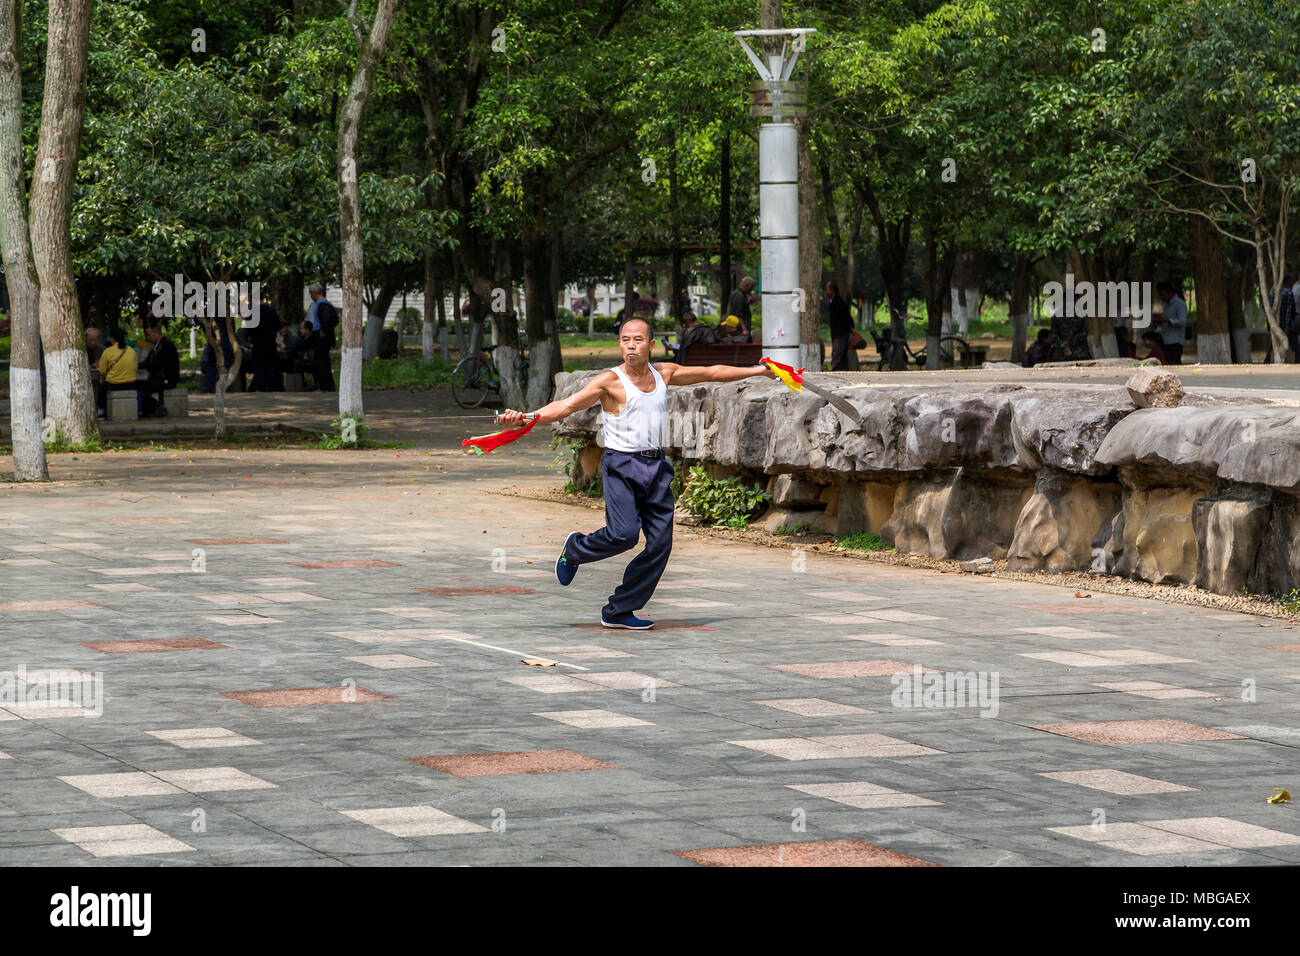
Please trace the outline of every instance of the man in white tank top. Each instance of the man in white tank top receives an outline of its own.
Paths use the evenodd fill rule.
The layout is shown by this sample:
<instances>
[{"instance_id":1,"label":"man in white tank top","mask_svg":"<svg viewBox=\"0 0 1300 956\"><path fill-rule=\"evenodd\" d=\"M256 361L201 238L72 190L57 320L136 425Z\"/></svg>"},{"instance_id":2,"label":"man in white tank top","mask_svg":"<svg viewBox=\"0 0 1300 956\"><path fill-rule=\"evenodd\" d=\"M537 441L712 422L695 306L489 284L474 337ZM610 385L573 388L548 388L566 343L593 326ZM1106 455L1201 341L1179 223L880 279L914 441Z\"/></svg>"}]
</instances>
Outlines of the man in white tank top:
<instances>
[{"instance_id":1,"label":"man in white tank top","mask_svg":"<svg viewBox=\"0 0 1300 956\"><path fill-rule=\"evenodd\" d=\"M639 531L645 533L645 549L628 564L622 581L601 612L601 624L610 628L649 629L654 623L635 616L649 601L665 569L671 549L674 503L671 488L674 470L661 451L665 434L667 386L712 382L731 382L757 376L776 377L765 365L687 367L668 362L650 363L654 340L649 322L636 318L625 321L619 331L623 364L594 376L579 392L540 408L537 413L539 423L551 423L601 403L606 447L601 466L607 525L591 534L570 533L556 563L556 576L562 586L572 582L578 566L622 553L636 546ZM506 409L499 418L508 428L524 425L524 412Z\"/></svg>"}]
</instances>

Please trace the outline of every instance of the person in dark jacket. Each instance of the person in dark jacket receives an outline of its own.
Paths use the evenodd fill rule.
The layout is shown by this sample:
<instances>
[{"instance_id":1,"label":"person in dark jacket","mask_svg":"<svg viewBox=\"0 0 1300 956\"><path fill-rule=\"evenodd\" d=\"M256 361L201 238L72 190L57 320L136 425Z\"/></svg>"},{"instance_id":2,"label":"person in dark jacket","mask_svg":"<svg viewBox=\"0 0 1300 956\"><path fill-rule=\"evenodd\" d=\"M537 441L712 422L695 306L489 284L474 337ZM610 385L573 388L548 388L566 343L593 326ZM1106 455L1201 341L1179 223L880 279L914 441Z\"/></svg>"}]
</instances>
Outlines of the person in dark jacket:
<instances>
[{"instance_id":1,"label":"person in dark jacket","mask_svg":"<svg viewBox=\"0 0 1300 956\"><path fill-rule=\"evenodd\" d=\"M147 381L141 388L143 417L165 416L167 412L165 405L165 391L178 387L180 369L179 354L174 344L163 334L160 325L154 324L146 327L144 335L150 346L148 356L140 366L149 373Z\"/></svg>"},{"instance_id":2,"label":"person in dark jacket","mask_svg":"<svg viewBox=\"0 0 1300 956\"><path fill-rule=\"evenodd\" d=\"M740 282L738 287L732 291L728 304L726 314L722 317L724 322L728 316L735 315L740 321L740 327L739 331L745 338L745 342L752 342L752 316L749 301L749 297L755 286L755 281L752 277L746 276Z\"/></svg>"},{"instance_id":3,"label":"person in dark jacket","mask_svg":"<svg viewBox=\"0 0 1300 956\"><path fill-rule=\"evenodd\" d=\"M849 369L848 359L849 343L853 328L851 314L848 304L840 294L837 283L829 280L826 284L828 319L832 344L831 371L841 371Z\"/></svg>"},{"instance_id":4,"label":"person in dark jacket","mask_svg":"<svg viewBox=\"0 0 1300 956\"><path fill-rule=\"evenodd\" d=\"M1040 329L1035 342L1027 350L1023 363L1023 367L1030 367L1050 360L1053 351L1052 334L1048 329Z\"/></svg>"},{"instance_id":5,"label":"person in dark jacket","mask_svg":"<svg viewBox=\"0 0 1300 956\"><path fill-rule=\"evenodd\" d=\"M313 302L308 311L308 319L312 324L313 334L311 341L314 356L313 373L318 390L331 392L336 391L329 352L336 344L335 331L339 324L339 315L333 304L326 299L324 285L315 282L309 288L309 294Z\"/></svg>"},{"instance_id":6,"label":"person in dark jacket","mask_svg":"<svg viewBox=\"0 0 1300 956\"><path fill-rule=\"evenodd\" d=\"M278 311L264 298L258 305L256 316L256 324L247 329L252 343L252 361L253 373L252 390L257 391L283 391L283 382L280 373L276 339L280 326Z\"/></svg>"}]
</instances>

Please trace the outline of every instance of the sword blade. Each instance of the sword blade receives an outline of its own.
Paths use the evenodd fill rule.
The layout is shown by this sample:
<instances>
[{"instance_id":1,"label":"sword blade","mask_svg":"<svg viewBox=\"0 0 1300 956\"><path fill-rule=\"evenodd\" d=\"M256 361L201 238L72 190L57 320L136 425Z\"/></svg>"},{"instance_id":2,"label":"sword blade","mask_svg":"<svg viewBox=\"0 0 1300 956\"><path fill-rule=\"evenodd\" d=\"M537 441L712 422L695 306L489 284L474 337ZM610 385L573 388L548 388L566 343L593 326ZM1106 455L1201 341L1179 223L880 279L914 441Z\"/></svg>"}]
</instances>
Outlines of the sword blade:
<instances>
[{"instance_id":1,"label":"sword blade","mask_svg":"<svg viewBox=\"0 0 1300 956\"><path fill-rule=\"evenodd\" d=\"M804 388L823 398L839 411L847 416L859 426L864 423L860 413L845 399L823 388L812 383L805 378L802 384Z\"/></svg>"}]
</instances>

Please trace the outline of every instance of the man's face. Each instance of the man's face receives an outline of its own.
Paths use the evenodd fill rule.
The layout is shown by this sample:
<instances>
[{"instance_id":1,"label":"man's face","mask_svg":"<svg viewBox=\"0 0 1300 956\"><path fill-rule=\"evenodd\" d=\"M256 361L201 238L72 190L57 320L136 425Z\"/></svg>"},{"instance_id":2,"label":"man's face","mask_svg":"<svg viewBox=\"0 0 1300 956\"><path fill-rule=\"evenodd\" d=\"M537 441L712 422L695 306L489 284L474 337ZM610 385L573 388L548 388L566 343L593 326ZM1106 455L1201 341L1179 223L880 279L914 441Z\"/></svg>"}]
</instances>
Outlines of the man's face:
<instances>
[{"instance_id":1,"label":"man's face","mask_svg":"<svg viewBox=\"0 0 1300 956\"><path fill-rule=\"evenodd\" d=\"M85 340L88 347L98 347L100 340L100 334L98 328L91 328L86 331Z\"/></svg>"},{"instance_id":2,"label":"man's face","mask_svg":"<svg viewBox=\"0 0 1300 956\"><path fill-rule=\"evenodd\" d=\"M748 294L754 289L754 283L751 279L746 279L741 282L740 287L742 291Z\"/></svg>"},{"instance_id":3,"label":"man's face","mask_svg":"<svg viewBox=\"0 0 1300 956\"><path fill-rule=\"evenodd\" d=\"M624 324L620 331L619 345L624 362L630 367L642 368L647 364L654 341L645 322L638 320L630 320Z\"/></svg>"},{"instance_id":4,"label":"man's face","mask_svg":"<svg viewBox=\"0 0 1300 956\"><path fill-rule=\"evenodd\" d=\"M154 328L150 328L145 330L145 337L150 344L156 344L162 337L160 331Z\"/></svg>"},{"instance_id":5,"label":"man's face","mask_svg":"<svg viewBox=\"0 0 1300 956\"><path fill-rule=\"evenodd\" d=\"M324 297L322 295L314 290L309 290L309 294L314 303L316 301Z\"/></svg>"}]
</instances>

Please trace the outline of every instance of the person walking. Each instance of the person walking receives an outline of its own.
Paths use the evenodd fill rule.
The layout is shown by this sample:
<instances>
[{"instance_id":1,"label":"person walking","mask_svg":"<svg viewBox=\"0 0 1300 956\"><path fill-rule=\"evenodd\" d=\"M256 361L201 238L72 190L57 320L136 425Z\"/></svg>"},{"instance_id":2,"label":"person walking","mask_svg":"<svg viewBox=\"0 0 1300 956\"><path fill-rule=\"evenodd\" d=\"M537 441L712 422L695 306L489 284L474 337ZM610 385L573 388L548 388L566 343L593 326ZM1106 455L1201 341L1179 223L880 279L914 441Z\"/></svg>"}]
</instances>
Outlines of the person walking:
<instances>
[{"instance_id":1,"label":"person walking","mask_svg":"<svg viewBox=\"0 0 1300 956\"><path fill-rule=\"evenodd\" d=\"M280 326L278 312L264 295L256 307L256 323L248 328L253 345L252 354L253 377L252 389L259 392L283 390L283 383L279 368L279 360L276 341Z\"/></svg>"},{"instance_id":2,"label":"person walking","mask_svg":"<svg viewBox=\"0 0 1300 956\"><path fill-rule=\"evenodd\" d=\"M622 580L600 613L603 627L642 630L654 627L654 622L634 615L648 603L667 565L671 550L674 502L671 488L674 472L661 447L667 434L667 387L709 382L732 382L756 376L776 377L766 365L686 367L670 362L649 362L654 343L652 327L645 319L633 318L624 321L619 342L623 363L599 373L574 395L548 403L536 412L537 424L553 423L599 403L606 444L601 469L606 510L606 526L590 534L570 532L557 559L554 572L562 587L572 583L579 567L626 552L636 545L639 531L645 533L645 548L627 566ZM499 420L508 427L521 427L527 420L523 412L506 408Z\"/></svg>"}]
</instances>

